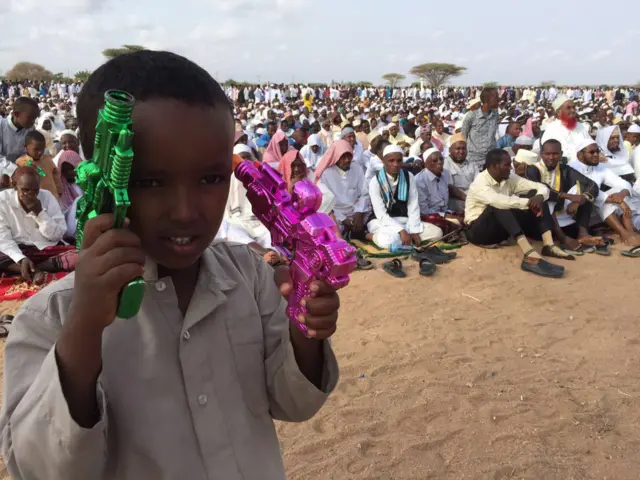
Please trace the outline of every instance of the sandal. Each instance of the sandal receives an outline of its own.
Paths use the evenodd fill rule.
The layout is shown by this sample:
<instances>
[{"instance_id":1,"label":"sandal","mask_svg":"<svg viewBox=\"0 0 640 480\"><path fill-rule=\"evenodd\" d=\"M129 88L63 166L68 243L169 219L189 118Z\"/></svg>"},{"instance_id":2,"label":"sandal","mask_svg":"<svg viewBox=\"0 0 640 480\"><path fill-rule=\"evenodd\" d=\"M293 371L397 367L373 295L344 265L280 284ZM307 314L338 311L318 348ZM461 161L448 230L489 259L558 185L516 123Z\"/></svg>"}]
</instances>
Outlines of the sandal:
<instances>
[{"instance_id":1,"label":"sandal","mask_svg":"<svg viewBox=\"0 0 640 480\"><path fill-rule=\"evenodd\" d=\"M439 249L435 248L436 251L429 249L421 250L415 250L411 253L411 257L413 260L420 261L425 259L437 265L448 263L452 259L450 257Z\"/></svg>"},{"instance_id":2,"label":"sandal","mask_svg":"<svg viewBox=\"0 0 640 480\"><path fill-rule=\"evenodd\" d=\"M384 263L383 270L392 276L396 278L405 278L406 274L403 270L403 266L401 260L397 259Z\"/></svg>"},{"instance_id":3,"label":"sandal","mask_svg":"<svg viewBox=\"0 0 640 480\"><path fill-rule=\"evenodd\" d=\"M609 247L610 243L604 243L606 244L595 247L595 253L604 256L609 256L611 255L611 251Z\"/></svg>"},{"instance_id":4,"label":"sandal","mask_svg":"<svg viewBox=\"0 0 640 480\"><path fill-rule=\"evenodd\" d=\"M11 324L9 323L5 323L7 324L0 324L0 338L5 338L9 336Z\"/></svg>"},{"instance_id":5,"label":"sandal","mask_svg":"<svg viewBox=\"0 0 640 480\"><path fill-rule=\"evenodd\" d=\"M434 274L437 268L436 264L425 258L425 259L420 260L419 264L420 266L419 274L426 277L431 276Z\"/></svg>"},{"instance_id":6,"label":"sandal","mask_svg":"<svg viewBox=\"0 0 640 480\"><path fill-rule=\"evenodd\" d=\"M564 244L560 244L559 248L563 250L565 253L576 256L583 256L586 252L583 245L580 245L577 249L573 249L568 246L568 245Z\"/></svg>"},{"instance_id":7,"label":"sandal","mask_svg":"<svg viewBox=\"0 0 640 480\"><path fill-rule=\"evenodd\" d=\"M362 271L370 270L374 268L374 266L372 262L365 258L358 251L357 257L357 261L356 266L357 270L364 270Z\"/></svg>"},{"instance_id":8,"label":"sandal","mask_svg":"<svg viewBox=\"0 0 640 480\"><path fill-rule=\"evenodd\" d=\"M634 258L640 258L640 246L636 246L628 250L621 251L620 253L624 256Z\"/></svg>"},{"instance_id":9,"label":"sandal","mask_svg":"<svg viewBox=\"0 0 640 480\"><path fill-rule=\"evenodd\" d=\"M562 249L555 246L551 246L547 245L542 248L541 252L543 256L566 260L575 260L575 257L572 255L564 252ZM566 253L563 256L562 253Z\"/></svg>"}]
</instances>

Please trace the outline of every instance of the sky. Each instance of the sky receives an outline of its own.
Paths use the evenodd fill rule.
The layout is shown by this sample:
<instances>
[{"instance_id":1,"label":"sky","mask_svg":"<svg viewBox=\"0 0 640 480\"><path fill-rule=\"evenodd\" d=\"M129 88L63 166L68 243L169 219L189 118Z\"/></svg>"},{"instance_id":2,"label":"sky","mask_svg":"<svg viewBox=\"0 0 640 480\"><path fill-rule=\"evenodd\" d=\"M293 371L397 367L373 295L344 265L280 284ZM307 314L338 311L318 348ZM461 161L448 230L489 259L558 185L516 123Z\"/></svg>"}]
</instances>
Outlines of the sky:
<instances>
[{"instance_id":1,"label":"sky","mask_svg":"<svg viewBox=\"0 0 640 480\"><path fill-rule=\"evenodd\" d=\"M640 25L637 21L636 0L618 0L614 10L602 9L602 3L594 0L540 0L533 2L458 0L454 2L423 0L182 0L175 1L146 0L0 0L0 72L7 72L17 61L29 61L41 64L53 72L72 76L77 70L95 70L103 61L102 50L126 44L139 44L148 48L169 50L185 56L204 67L219 81L230 79L253 82L291 82L370 81L380 85L382 74L394 72L407 75L412 66L428 62L448 62L467 67L467 73L452 83L466 85L493 81L503 84L533 84L545 81L555 81L560 84L634 84L640 81L640 69L636 60L640 39Z\"/></svg>"}]
</instances>

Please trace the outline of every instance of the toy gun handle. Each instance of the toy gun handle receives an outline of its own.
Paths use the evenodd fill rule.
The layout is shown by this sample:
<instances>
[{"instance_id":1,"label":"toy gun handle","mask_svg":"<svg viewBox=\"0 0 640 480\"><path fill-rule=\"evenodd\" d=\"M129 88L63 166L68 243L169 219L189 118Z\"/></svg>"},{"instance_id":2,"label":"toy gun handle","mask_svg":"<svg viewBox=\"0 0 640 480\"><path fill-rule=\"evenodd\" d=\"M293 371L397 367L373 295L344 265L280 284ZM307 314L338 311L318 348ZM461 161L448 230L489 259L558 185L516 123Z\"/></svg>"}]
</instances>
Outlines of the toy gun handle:
<instances>
[{"instance_id":1,"label":"toy gun handle","mask_svg":"<svg viewBox=\"0 0 640 480\"><path fill-rule=\"evenodd\" d=\"M288 304L286 312L289 319L306 337L308 333L308 327L299 321L299 316L308 313L306 307L302 306L301 303L302 299L306 297L309 298L311 293L310 288L310 284L313 279L306 281L294 278L297 276L297 269L292 262L290 269L290 274L292 278L292 290L288 297Z\"/></svg>"}]
</instances>

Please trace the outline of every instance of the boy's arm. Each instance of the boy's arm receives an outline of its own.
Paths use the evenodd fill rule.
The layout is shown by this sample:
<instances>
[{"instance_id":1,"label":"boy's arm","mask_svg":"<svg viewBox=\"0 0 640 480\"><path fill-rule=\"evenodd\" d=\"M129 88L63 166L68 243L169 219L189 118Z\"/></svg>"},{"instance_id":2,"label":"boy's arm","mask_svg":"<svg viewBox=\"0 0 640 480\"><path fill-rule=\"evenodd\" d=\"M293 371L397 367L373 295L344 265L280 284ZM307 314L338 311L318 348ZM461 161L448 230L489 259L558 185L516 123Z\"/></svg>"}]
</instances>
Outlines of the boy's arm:
<instances>
[{"instance_id":1,"label":"boy's arm","mask_svg":"<svg viewBox=\"0 0 640 480\"><path fill-rule=\"evenodd\" d=\"M337 383L339 373L336 359L328 340L316 340L304 338L298 338L297 333L290 334L290 323L285 312L286 304L274 280L274 271L260 258L255 256L254 260L256 267L258 290L258 303L261 315L264 335L265 353L265 369L267 390L271 415L275 419L294 422L301 422L312 418L323 405ZM296 345L294 350L292 338ZM313 384L317 382L320 388Z\"/></svg>"},{"instance_id":2,"label":"boy's arm","mask_svg":"<svg viewBox=\"0 0 640 480\"><path fill-rule=\"evenodd\" d=\"M2 455L13 478L26 478L56 480L74 480L99 479L103 477L105 462L106 438L106 399L98 382L96 390L99 412L99 420L92 428L82 428L72 419L62 388L55 347L61 328L61 314L68 306L59 301L60 295L38 294L19 312L13 322L11 334L5 347L2 413L0 417L0 439Z\"/></svg>"}]
</instances>

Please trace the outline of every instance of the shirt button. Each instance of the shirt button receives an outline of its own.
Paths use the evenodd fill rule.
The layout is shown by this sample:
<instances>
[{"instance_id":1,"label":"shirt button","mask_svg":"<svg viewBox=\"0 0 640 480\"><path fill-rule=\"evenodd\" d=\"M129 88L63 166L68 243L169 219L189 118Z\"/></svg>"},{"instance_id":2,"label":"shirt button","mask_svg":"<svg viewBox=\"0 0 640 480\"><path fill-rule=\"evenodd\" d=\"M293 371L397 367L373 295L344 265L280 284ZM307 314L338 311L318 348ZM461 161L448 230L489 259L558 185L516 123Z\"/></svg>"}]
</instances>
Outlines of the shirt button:
<instances>
[{"instance_id":1,"label":"shirt button","mask_svg":"<svg viewBox=\"0 0 640 480\"><path fill-rule=\"evenodd\" d=\"M202 406L206 405L208 399L207 395L202 394L200 395L199 395L197 400L199 405Z\"/></svg>"},{"instance_id":2,"label":"shirt button","mask_svg":"<svg viewBox=\"0 0 640 480\"><path fill-rule=\"evenodd\" d=\"M156 281L155 287L158 292L163 292L166 288L166 284L162 281L158 281L157 283Z\"/></svg>"},{"instance_id":3,"label":"shirt button","mask_svg":"<svg viewBox=\"0 0 640 480\"><path fill-rule=\"evenodd\" d=\"M190 338L190 333L188 330L183 333L183 339L185 340L189 340Z\"/></svg>"}]
</instances>

